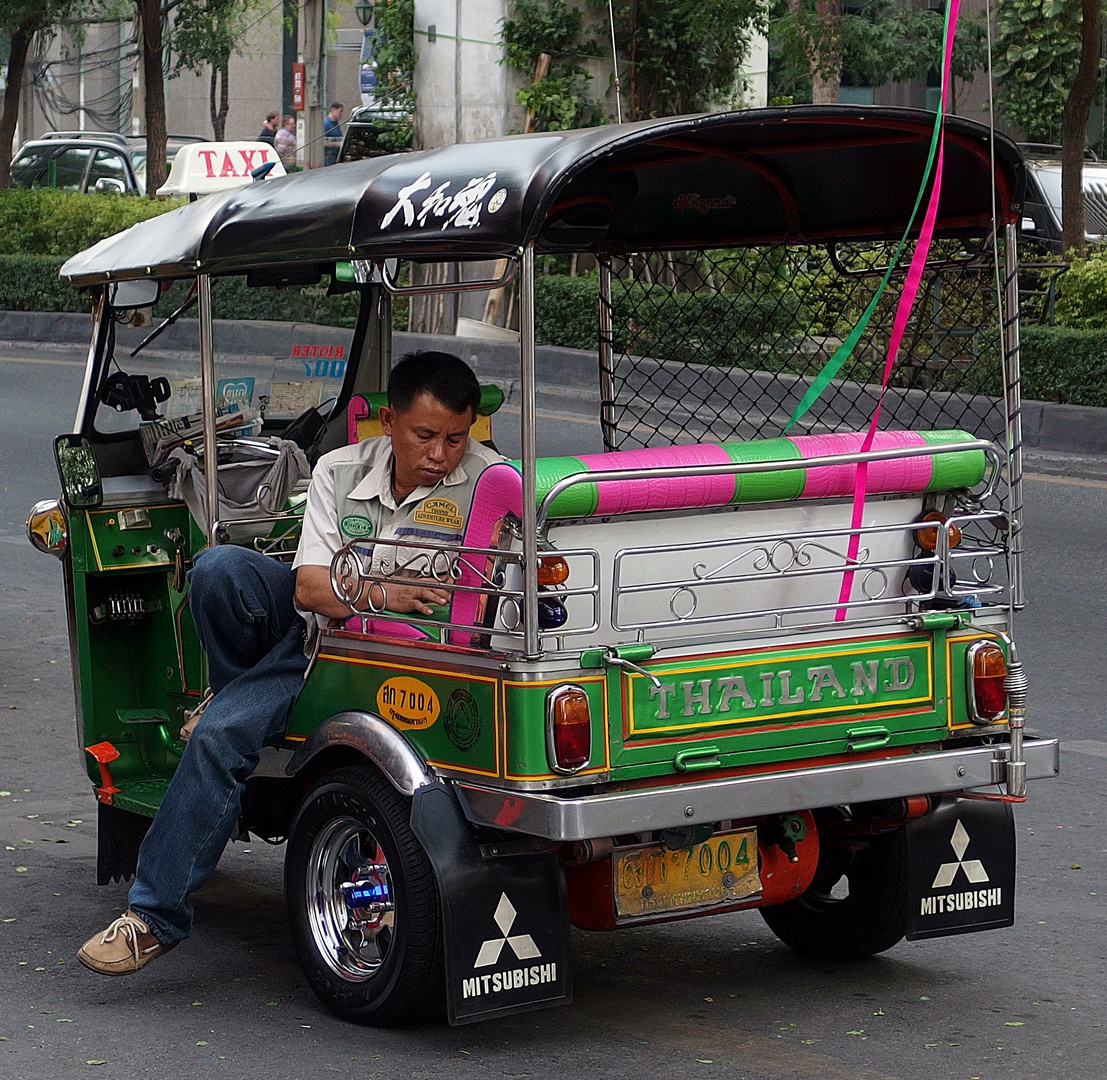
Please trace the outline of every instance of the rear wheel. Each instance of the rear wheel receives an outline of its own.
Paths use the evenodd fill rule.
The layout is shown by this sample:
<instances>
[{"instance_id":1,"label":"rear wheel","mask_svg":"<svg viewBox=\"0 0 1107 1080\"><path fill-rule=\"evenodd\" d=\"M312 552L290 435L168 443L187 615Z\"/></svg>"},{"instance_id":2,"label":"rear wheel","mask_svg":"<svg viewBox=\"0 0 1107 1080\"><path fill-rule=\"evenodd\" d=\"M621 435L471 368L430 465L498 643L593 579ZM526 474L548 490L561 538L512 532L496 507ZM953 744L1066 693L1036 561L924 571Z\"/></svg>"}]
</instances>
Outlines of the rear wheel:
<instances>
[{"instance_id":1,"label":"rear wheel","mask_svg":"<svg viewBox=\"0 0 1107 1080\"><path fill-rule=\"evenodd\" d=\"M833 840L822 843L817 870L809 888L798 898L781 905L759 909L767 924L781 941L800 954L820 959L839 960L867 957L891 948L904 936L908 914L908 854L905 830L866 837L863 841L837 843Z\"/></svg>"},{"instance_id":2,"label":"rear wheel","mask_svg":"<svg viewBox=\"0 0 1107 1080\"><path fill-rule=\"evenodd\" d=\"M403 1023L440 1010L444 994L441 926L437 891L430 862L410 827L410 804L372 766L345 768L321 780L305 797L291 830L286 857L285 880L291 932L299 958L313 991L332 1011L355 1021L380 1026Z\"/></svg>"}]
</instances>

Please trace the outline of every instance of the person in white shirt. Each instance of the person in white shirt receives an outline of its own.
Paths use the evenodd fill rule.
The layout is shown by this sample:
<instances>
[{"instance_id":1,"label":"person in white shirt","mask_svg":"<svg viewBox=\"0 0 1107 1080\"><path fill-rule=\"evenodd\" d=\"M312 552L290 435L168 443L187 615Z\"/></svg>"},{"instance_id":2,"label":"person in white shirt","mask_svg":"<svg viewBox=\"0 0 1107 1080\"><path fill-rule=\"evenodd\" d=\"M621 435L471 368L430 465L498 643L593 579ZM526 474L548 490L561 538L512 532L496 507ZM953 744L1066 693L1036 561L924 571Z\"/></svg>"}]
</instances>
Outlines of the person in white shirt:
<instances>
[{"instance_id":1,"label":"person in white shirt","mask_svg":"<svg viewBox=\"0 0 1107 1080\"><path fill-rule=\"evenodd\" d=\"M193 911L187 897L209 878L237 825L245 781L256 766L262 747L279 738L307 667L306 641L314 637L315 627L350 617L350 608L335 597L330 580L331 557L352 538L372 538L459 544L476 479L486 466L503 458L468 436L479 404L480 388L470 367L452 354L425 351L403 358L390 375L387 404L379 414L385 436L335 450L321 457L313 473L298 550L292 568L248 548L224 545L198 552L189 576L189 604L200 640L207 654L211 696L196 718L180 762L141 847L127 912L79 948L77 956L86 967L104 974L131 974L190 935ZM432 614L431 604L445 604L450 597L437 581L420 576L426 565L408 548L379 545L373 556L374 569L404 581L373 585L352 601L355 609Z\"/></svg>"}]
</instances>

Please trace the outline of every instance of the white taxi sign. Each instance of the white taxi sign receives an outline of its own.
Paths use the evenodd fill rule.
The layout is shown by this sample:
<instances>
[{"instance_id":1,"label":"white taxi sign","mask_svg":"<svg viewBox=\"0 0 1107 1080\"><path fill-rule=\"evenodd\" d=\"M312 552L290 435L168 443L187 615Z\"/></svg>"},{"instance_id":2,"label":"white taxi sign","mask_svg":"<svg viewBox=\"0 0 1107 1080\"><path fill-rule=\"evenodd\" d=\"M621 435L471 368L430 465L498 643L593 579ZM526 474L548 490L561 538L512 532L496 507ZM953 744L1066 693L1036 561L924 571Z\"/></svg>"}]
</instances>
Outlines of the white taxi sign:
<instances>
[{"instance_id":1,"label":"white taxi sign","mask_svg":"<svg viewBox=\"0 0 1107 1080\"><path fill-rule=\"evenodd\" d=\"M156 191L159 196L190 195L204 195L252 183L251 171L267 163L273 163L269 177L285 176L286 172L274 148L266 143L255 141L234 141L227 142L187 143L176 152L167 182Z\"/></svg>"}]
</instances>

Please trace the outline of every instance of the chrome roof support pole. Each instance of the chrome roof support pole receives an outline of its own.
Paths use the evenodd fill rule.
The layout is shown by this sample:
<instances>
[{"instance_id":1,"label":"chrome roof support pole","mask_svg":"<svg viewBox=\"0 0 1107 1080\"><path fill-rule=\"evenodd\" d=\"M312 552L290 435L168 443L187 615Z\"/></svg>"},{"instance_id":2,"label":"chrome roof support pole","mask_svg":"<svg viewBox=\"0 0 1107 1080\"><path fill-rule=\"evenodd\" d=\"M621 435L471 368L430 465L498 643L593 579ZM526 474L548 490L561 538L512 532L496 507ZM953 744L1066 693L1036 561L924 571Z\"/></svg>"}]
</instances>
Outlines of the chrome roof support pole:
<instances>
[{"instance_id":1,"label":"chrome roof support pole","mask_svg":"<svg viewBox=\"0 0 1107 1080\"><path fill-rule=\"evenodd\" d=\"M1004 277L1003 306L1004 360L1003 369L1007 427L1006 436L1007 466L1009 490L1010 548L1010 565L1012 604L1017 611L1025 606L1022 565L1023 465L1023 437L1021 407L1021 379L1018 281L1018 222L1006 225L1004 241Z\"/></svg>"},{"instance_id":2,"label":"chrome roof support pole","mask_svg":"<svg viewBox=\"0 0 1107 1080\"><path fill-rule=\"evenodd\" d=\"M534 298L535 271L533 242L523 249L521 260L521 279L519 295L521 392L522 506L524 656L534 659L540 655L539 643L537 561L536 436L535 325Z\"/></svg>"},{"instance_id":3,"label":"chrome roof support pole","mask_svg":"<svg viewBox=\"0 0 1107 1080\"><path fill-rule=\"evenodd\" d=\"M617 423L615 413L615 374L613 352L612 276L610 262L602 258L599 262L599 330L598 342L599 356L600 405L600 422L605 453L616 450Z\"/></svg>"},{"instance_id":4,"label":"chrome roof support pole","mask_svg":"<svg viewBox=\"0 0 1107 1080\"><path fill-rule=\"evenodd\" d=\"M211 280L208 274L199 274L197 280L199 331L199 344L201 368L201 389L203 418L205 501L207 516L207 537L209 546L214 547L216 543L214 526L219 516L218 481L218 452L216 436L216 388L212 331Z\"/></svg>"}]
</instances>

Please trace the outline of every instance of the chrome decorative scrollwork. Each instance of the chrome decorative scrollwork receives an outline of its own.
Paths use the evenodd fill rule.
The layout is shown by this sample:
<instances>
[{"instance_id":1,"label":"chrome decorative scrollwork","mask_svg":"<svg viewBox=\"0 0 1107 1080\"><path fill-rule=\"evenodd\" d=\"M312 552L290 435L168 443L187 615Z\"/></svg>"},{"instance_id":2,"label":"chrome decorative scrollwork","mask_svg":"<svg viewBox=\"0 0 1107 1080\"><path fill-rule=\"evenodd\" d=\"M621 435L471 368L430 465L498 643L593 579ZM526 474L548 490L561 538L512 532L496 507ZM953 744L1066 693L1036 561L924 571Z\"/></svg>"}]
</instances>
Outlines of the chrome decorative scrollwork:
<instances>
[{"instance_id":1,"label":"chrome decorative scrollwork","mask_svg":"<svg viewBox=\"0 0 1107 1080\"><path fill-rule=\"evenodd\" d=\"M693 577L704 582L717 578L745 559L751 559L752 569L758 573L769 571L783 575L796 568L806 569L814 563L814 551L820 551L842 560L843 567L861 566L868 562L871 553L869 547L859 547L856 557L851 560L847 551L839 550L812 539L795 540L790 538L780 540L770 545L751 547L710 570L704 562L695 562L691 569Z\"/></svg>"},{"instance_id":2,"label":"chrome decorative scrollwork","mask_svg":"<svg viewBox=\"0 0 1107 1080\"><path fill-rule=\"evenodd\" d=\"M685 586L674 591L669 601L669 609L675 618L682 621L691 617L695 612L698 605L698 597L695 591ZM687 599L686 604L680 606L688 608L683 613L677 610L677 601L683 594Z\"/></svg>"}]
</instances>

